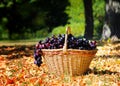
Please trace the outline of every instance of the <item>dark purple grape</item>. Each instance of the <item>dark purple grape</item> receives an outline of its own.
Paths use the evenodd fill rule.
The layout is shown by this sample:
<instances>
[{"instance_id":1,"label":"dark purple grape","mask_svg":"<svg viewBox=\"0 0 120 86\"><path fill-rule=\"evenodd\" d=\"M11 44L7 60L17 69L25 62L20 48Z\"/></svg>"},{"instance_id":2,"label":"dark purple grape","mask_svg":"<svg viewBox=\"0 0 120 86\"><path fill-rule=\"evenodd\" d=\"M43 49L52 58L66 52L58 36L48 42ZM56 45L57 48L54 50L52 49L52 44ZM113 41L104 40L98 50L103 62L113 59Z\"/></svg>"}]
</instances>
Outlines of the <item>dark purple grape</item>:
<instances>
[{"instance_id":1,"label":"dark purple grape","mask_svg":"<svg viewBox=\"0 0 120 86\"><path fill-rule=\"evenodd\" d=\"M93 41L92 40L89 44L92 50L95 49L96 49L96 43Z\"/></svg>"},{"instance_id":2,"label":"dark purple grape","mask_svg":"<svg viewBox=\"0 0 120 86\"><path fill-rule=\"evenodd\" d=\"M81 50L83 50L85 48L81 46L81 47L78 48Z\"/></svg>"},{"instance_id":3,"label":"dark purple grape","mask_svg":"<svg viewBox=\"0 0 120 86\"><path fill-rule=\"evenodd\" d=\"M39 43L40 44L43 42L40 40Z\"/></svg>"},{"instance_id":4,"label":"dark purple grape","mask_svg":"<svg viewBox=\"0 0 120 86\"><path fill-rule=\"evenodd\" d=\"M42 62L42 58L41 57L37 57L39 58L35 59L34 63L39 67L41 66Z\"/></svg>"},{"instance_id":5,"label":"dark purple grape","mask_svg":"<svg viewBox=\"0 0 120 86\"><path fill-rule=\"evenodd\" d=\"M46 38L44 42L44 43L48 43L50 39L51 38Z\"/></svg>"},{"instance_id":6,"label":"dark purple grape","mask_svg":"<svg viewBox=\"0 0 120 86\"><path fill-rule=\"evenodd\" d=\"M35 58L36 61L39 57L38 55L37 55L33 57Z\"/></svg>"},{"instance_id":7,"label":"dark purple grape","mask_svg":"<svg viewBox=\"0 0 120 86\"><path fill-rule=\"evenodd\" d=\"M60 43L59 48L63 48L63 44L62 46Z\"/></svg>"},{"instance_id":8,"label":"dark purple grape","mask_svg":"<svg viewBox=\"0 0 120 86\"><path fill-rule=\"evenodd\" d=\"M35 62L34 63L38 66L40 66L42 63L42 50L40 49L56 49L63 48L65 39L65 34L60 34L57 36L53 35L51 38L47 38L43 41L40 40L38 43L37 45L36 43L34 55ZM77 38L72 35L73 34L68 34L67 44L67 48L69 49L73 49L88 50L92 50L96 49L96 41L90 41L85 38Z\"/></svg>"},{"instance_id":9,"label":"dark purple grape","mask_svg":"<svg viewBox=\"0 0 120 86\"><path fill-rule=\"evenodd\" d=\"M37 64L36 64L39 68L41 66L42 62L43 61L37 61Z\"/></svg>"},{"instance_id":10,"label":"dark purple grape","mask_svg":"<svg viewBox=\"0 0 120 86\"><path fill-rule=\"evenodd\" d=\"M34 64L37 64L37 62L38 61L34 60Z\"/></svg>"},{"instance_id":11,"label":"dark purple grape","mask_svg":"<svg viewBox=\"0 0 120 86\"><path fill-rule=\"evenodd\" d=\"M50 43L46 43L45 45L47 50L48 48L49 50L50 44Z\"/></svg>"},{"instance_id":12,"label":"dark purple grape","mask_svg":"<svg viewBox=\"0 0 120 86\"><path fill-rule=\"evenodd\" d=\"M39 44L40 43L36 44L35 48L38 49L39 48Z\"/></svg>"},{"instance_id":13,"label":"dark purple grape","mask_svg":"<svg viewBox=\"0 0 120 86\"><path fill-rule=\"evenodd\" d=\"M68 39L74 37L72 34L68 34Z\"/></svg>"},{"instance_id":14,"label":"dark purple grape","mask_svg":"<svg viewBox=\"0 0 120 86\"><path fill-rule=\"evenodd\" d=\"M63 36L60 34L59 33L58 38L61 38Z\"/></svg>"}]
</instances>

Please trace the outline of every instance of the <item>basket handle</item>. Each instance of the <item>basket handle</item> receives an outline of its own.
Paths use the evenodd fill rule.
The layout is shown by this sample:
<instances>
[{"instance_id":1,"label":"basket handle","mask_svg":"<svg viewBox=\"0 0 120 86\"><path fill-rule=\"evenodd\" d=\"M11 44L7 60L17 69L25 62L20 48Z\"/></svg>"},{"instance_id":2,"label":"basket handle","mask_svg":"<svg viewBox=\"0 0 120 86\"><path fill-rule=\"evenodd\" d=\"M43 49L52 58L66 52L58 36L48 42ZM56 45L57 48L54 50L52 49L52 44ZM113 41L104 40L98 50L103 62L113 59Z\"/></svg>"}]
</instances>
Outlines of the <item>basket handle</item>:
<instances>
[{"instance_id":1,"label":"basket handle","mask_svg":"<svg viewBox=\"0 0 120 86\"><path fill-rule=\"evenodd\" d=\"M71 28L69 26L67 27L66 28L65 40L63 48L63 52L67 52L67 44L68 34L72 33L71 32Z\"/></svg>"}]
</instances>

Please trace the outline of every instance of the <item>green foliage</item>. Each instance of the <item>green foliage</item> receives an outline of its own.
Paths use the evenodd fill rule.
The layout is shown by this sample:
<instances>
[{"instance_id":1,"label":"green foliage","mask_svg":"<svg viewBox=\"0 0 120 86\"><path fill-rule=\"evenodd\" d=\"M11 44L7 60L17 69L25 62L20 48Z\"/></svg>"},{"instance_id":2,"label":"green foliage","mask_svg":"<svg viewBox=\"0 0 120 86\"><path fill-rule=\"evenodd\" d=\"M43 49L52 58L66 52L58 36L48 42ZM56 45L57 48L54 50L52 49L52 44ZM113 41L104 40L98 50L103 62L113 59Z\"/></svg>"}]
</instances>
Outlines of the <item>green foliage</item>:
<instances>
[{"instance_id":1,"label":"green foliage","mask_svg":"<svg viewBox=\"0 0 120 86\"><path fill-rule=\"evenodd\" d=\"M7 37L8 37L9 30L11 30L13 31L13 38L23 38L23 39L26 38L36 37L41 38L39 37L49 36L47 35L52 33L48 32L49 30L50 32L53 28L52 34L56 34L56 35L60 33L64 33L65 31L66 26L70 26L72 30L72 33L76 36L83 36L85 27L85 23L84 10L83 0L65 0L61 2L61 0L50 0L52 1L47 0L45 4L44 2L46 1L42 0L15 0L13 3L13 0L4 0L0 2L0 14L1 12L0 19L0 38ZM94 24L94 35L100 36L100 32L101 32L104 19L104 15L105 13L104 8L105 4L103 0L93 0L93 6ZM7 27L8 23L10 27L12 29L9 29L9 27ZM24 38L20 35L26 36ZM15 23L10 23L13 22ZM35 28L38 27L40 28ZM44 28L47 27L49 28ZM34 37L33 35L34 33ZM14 7L15 6L17 7ZM19 34L20 33L22 34ZM5 35L6 34L8 35Z\"/></svg>"},{"instance_id":2,"label":"green foliage","mask_svg":"<svg viewBox=\"0 0 120 86\"><path fill-rule=\"evenodd\" d=\"M68 22L70 27L72 28L72 33L76 36L83 36L85 27L85 22L84 24L85 20L84 13L84 8L83 1L81 0L69 0L70 4L70 6L67 6L65 12L68 14L69 18ZM98 37L100 36L102 29L102 27L104 19L104 15L105 13L104 8L105 4L104 1L100 0L93 0L93 8L94 24L94 35ZM67 25L65 26L61 26L54 28L54 31L53 29L52 34L57 34L66 32L65 31L65 29Z\"/></svg>"},{"instance_id":3,"label":"green foliage","mask_svg":"<svg viewBox=\"0 0 120 86\"><path fill-rule=\"evenodd\" d=\"M8 38L8 33L7 32L9 31L5 30L7 28L5 26L8 21L6 17L2 17L0 23L0 39L4 39Z\"/></svg>"},{"instance_id":4,"label":"green foliage","mask_svg":"<svg viewBox=\"0 0 120 86\"><path fill-rule=\"evenodd\" d=\"M44 28L45 29L38 30L36 33L36 37L38 38L42 38L48 36L48 31Z\"/></svg>"},{"instance_id":5,"label":"green foliage","mask_svg":"<svg viewBox=\"0 0 120 86\"><path fill-rule=\"evenodd\" d=\"M97 35L98 33L98 28L100 25L100 21L96 19L95 21L94 19L94 29L95 27L94 31L94 35Z\"/></svg>"},{"instance_id":6,"label":"green foliage","mask_svg":"<svg viewBox=\"0 0 120 86\"><path fill-rule=\"evenodd\" d=\"M7 39L8 37L8 31L3 29L5 28L4 24L0 24L0 39Z\"/></svg>"},{"instance_id":7,"label":"green foliage","mask_svg":"<svg viewBox=\"0 0 120 86\"><path fill-rule=\"evenodd\" d=\"M6 6L2 3L0 3L0 8L4 8L2 7Z\"/></svg>"},{"instance_id":8,"label":"green foliage","mask_svg":"<svg viewBox=\"0 0 120 86\"><path fill-rule=\"evenodd\" d=\"M82 23L73 23L69 25L71 27L71 31L74 36L83 36L84 34L84 25L85 27L84 22L80 22Z\"/></svg>"},{"instance_id":9,"label":"green foliage","mask_svg":"<svg viewBox=\"0 0 120 86\"><path fill-rule=\"evenodd\" d=\"M94 35L97 35L98 37L101 36L102 27L104 22L105 10L105 2L102 0L93 0L93 9L94 23Z\"/></svg>"},{"instance_id":10,"label":"green foliage","mask_svg":"<svg viewBox=\"0 0 120 86\"><path fill-rule=\"evenodd\" d=\"M77 23L84 22L85 18L84 17L84 10L83 1L81 0L69 0L70 4L70 6L66 7L66 11L65 11L68 15L70 18L68 21L70 24L75 23Z\"/></svg>"},{"instance_id":11,"label":"green foliage","mask_svg":"<svg viewBox=\"0 0 120 86\"><path fill-rule=\"evenodd\" d=\"M105 2L101 0L97 1L99 0L93 0L93 15L94 15L96 19L97 17L100 21L102 16L103 17L104 17L105 11Z\"/></svg>"},{"instance_id":12,"label":"green foliage","mask_svg":"<svg viewBox=\"0 0 120 86\"><path fill-rule=\"evenodd\" d=\"M85 21L84 14L84 8L82 0L69 0L70 4L70 6L67 6L65 12L67 13L69 17L68 22L69 24L64 25L66 26L60 26L53 29L52 34L58 35L56 34L61 34L65 33L65 29L68 25L69 26L71 27L71 31L74 36L83 36L84 32L84 25L85 27L84 22Z\"/></svg>"},{"instance_id":13,"label":"green foliage","mask_svg":"<svg viewBox=\"0 0 120 86\"><path fill-rule=\"evenodd\" d=\"M72 23L74 24L70 24L65 26L60 26L53 29L52 34L58 35L59 34L65 34L66 27L69 26L71 27L71 33L75 36L83 36L84 32L84 23L79 23L81 24L77 23Z\"/></svg>"},{"instance_id":14,"label":"green foliage","mask_svg":"<svg viewBox=\"0 0 120 86\"><path fill-rule=\"evenodd\" d=\"M0 26L0 40L2 37L2 33L3 29L1 25Z\"/></svg>"},{"instance_id":15,"label":"green foliage","mask_svg":"<svg viewBox=\"0 0 120 86\"><path fill-rule=\"evenodd\" d=\"M64 11L65 9L69 4L68 0L65 0L61 2L61 0L50 0L52 1L46 0L46 2L43 0L14 0L16 1L10 0L5 0L0 2L0 6L2 10L0 10L1 13L0 18L5 17L6 17L8 21L7 22L5 26L9 33L10 39L18 38L20 33L22 34L26 34L27 33L25 32L29 30L29 32L34 32L35 33L36 31L41 29L45 27L49 27L49 33L55 27L61 25L65 25L67 21L68 17L66 13ZM24 38L28 38L28 37L29 34L28 32L28 35L24 35L27 36L27 37ZM40 28L35 28L37 27L42 27ZM1 19L0 21L1 23ZM34 27L34 31L33 29ZM15 36L12 36L13 35Z\"/></svg>"},{"instance_id":16,"label":"green foliage","mask_svg":"<svg viewBox=\"0 0 120 86\"><path fill-rule=\"evenodd\" d=\"M58 27L57 27L52 30L52 34L56 35L61 34L65 34L65 27L64 26L60 26Z\"/></svg>"}]
</instances>

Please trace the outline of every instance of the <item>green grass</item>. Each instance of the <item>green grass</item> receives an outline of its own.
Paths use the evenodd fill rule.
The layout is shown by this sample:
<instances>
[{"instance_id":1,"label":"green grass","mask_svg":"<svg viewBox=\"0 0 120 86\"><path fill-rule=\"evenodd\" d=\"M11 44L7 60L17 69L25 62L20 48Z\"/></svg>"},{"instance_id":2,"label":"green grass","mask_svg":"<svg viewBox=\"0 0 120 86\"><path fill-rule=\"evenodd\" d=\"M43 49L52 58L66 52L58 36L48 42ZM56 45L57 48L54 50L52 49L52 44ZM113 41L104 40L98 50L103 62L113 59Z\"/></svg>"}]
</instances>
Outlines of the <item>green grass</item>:
<instances>
[{"instance_id":1,"label":"green grass","mask_svg":"<svg viewBox=\"0 0 120 86\"><path fill-rule=\"evenodd\" d=\"M0 46L7 45L32 45L36 44L39 40L42 40L46 38L39 38L41 39L35 38L37 39L33 39L21 40L1 40L0 42Z\"/></svg>"}]
</instances>

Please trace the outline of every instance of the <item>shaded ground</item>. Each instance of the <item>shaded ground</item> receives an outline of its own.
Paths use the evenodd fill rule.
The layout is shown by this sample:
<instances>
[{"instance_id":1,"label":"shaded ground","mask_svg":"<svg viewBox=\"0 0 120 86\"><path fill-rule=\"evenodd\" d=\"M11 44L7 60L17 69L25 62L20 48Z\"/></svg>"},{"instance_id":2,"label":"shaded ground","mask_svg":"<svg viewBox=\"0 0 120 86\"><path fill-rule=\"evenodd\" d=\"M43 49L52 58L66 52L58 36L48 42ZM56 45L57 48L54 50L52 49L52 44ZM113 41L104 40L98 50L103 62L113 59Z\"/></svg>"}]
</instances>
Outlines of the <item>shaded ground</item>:
<instances>
[{"instance_id":1,"label":"shaded ground","mask_svg":"<svg viewBox=\"0 0 120 86\"><path fill-rule=\"evenodd\" d=\"M120 45L119 43L114 45L112 44L107 45L100 47L98 47L98 53L97 53L95 58L93 59L91 63L90 68L83 76L72 77L68 76L61 78L63 79L57 78L51 74L49 74L45 63L43 63L41 67L37 67L33 62L34 61L33 56L35 41L34 43L28 44L27 45L23 43L24 44L7 44L3 46L3 43L0 47L0 86L120 86Z\"/></svg>"},{"instance_id":2,"label":"shaded ground","mask_svg":"<svg viewBox=\"0 0 120 86\"><path fill-rule=\"evenodd\" d=\"M0 49L0 55L2 55L6 56L7 59L18 58L24 56L28 56L28 57L32 55L33 55L34 49L34 45L17 45L15 46L1 46Z\"/></svg>"}]
</instances>

